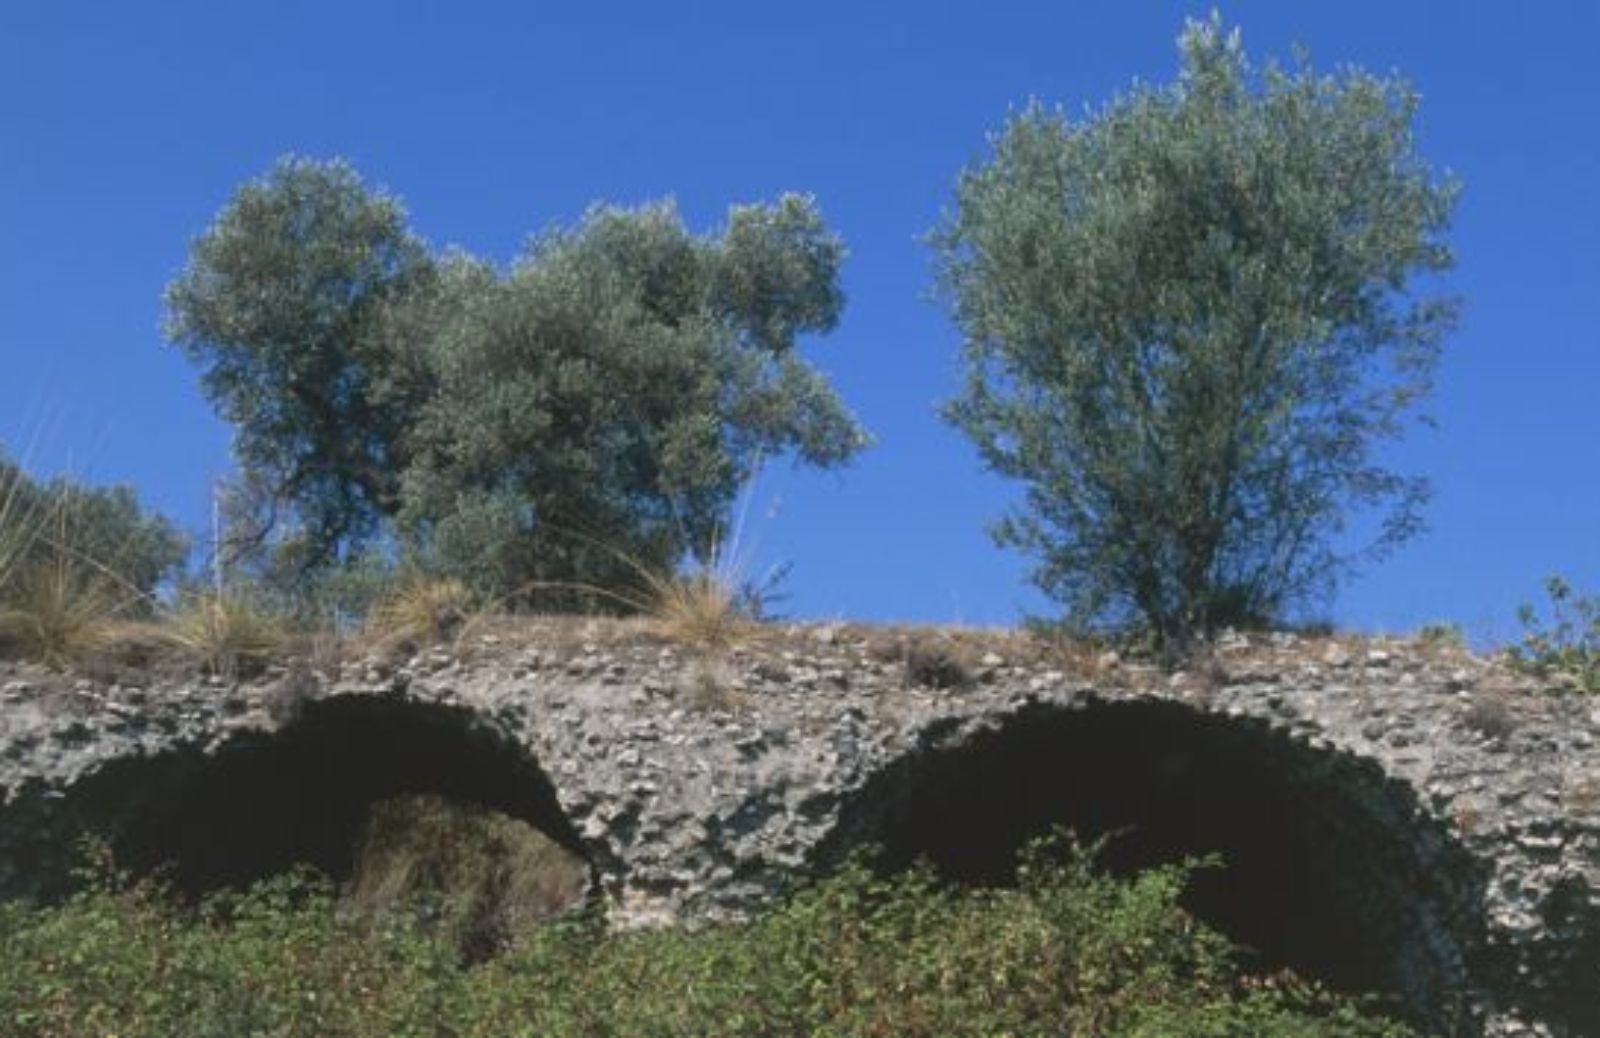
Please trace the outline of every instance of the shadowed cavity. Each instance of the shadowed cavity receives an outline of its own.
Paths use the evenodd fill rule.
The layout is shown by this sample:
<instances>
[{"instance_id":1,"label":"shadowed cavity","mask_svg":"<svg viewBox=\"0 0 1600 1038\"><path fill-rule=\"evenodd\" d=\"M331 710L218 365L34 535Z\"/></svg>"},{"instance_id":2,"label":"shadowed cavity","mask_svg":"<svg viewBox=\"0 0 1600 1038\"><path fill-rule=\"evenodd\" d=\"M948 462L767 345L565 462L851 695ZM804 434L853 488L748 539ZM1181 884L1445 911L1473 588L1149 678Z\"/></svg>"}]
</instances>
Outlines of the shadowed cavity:
<instances>
[{"instance_id":1,"label":"shadowed cavity","mask_svg":"<svg viewBox=\"0 0 1600 1038\"><path fill-rule=\"evenodd\" d=\"M1058 825L1072 828L1082 839L1108 838L1100 862L1117 875L1201 855L1219 854L1226 867L1196 872L1183 902L1189 910L1246 947L1246 967L1263 971L1286 968L1344 991L1384 993L1414 1018L1458 1032L1464 1025L1465 954L1481 931L1482 872L1435 821L1420 814L1409 788L1387 780L1372 763L1298 744L1257 721L1220 717L1171 703L1099 704L1074 709L1034 708L960 746L914 752L868 786L841 823L837 850L862 841L878 843L890 871L925 858L946 878L964 884L1001 885L1011 882L1019 848Z\"/></svg>"},{"instance_id":2,"label":"shadowed cavity","mask_svg":"<svg viewBox=\"0 0 1600 1038\"><path fill-rule=\"evenodd\" d=\"M74 790L67 812L89 831L108 837L119 865L140 874L160 868L181 891L193 895L247 884L303 863L343 883L351 879L360 840L375 815L373 806L420 794L473 811L486 808L532 826L560 846L575 865L587 871L580 840L559 807L550 782L533 759L513 743L473 725L470 713L454 708L363 697L342 697L308 705L301 718L277 734L251 739L209 755L187 751L115 763Z\"/></svg>"}]
</instances>

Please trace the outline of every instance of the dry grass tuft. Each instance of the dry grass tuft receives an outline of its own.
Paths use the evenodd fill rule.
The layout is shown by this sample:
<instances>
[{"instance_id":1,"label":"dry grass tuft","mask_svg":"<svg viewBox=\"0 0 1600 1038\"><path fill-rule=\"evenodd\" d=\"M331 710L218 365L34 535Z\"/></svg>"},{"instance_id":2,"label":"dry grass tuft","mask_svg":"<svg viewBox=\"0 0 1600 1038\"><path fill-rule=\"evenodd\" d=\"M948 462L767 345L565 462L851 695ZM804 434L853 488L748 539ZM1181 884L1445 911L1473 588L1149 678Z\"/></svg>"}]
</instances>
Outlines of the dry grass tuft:
<instances>
[{"instance_id":1,"label":"dry grass tuft","mask_svg":"<svg viewBox=\"0 0 1600 1038\"><path fill-rule=\"evenodd\" d=\"M50 544L47 533L53 519L64 525L66 517L59 507L48 511L27 500L26 480L20 468L0 464L0 650L58 666L80 658L97 649L124 602L113 581L93 567L69 555L58 543L45 559L35 557L38 547Z\"/></svg>"},{"instance_id":2,"label":"dry grass tuft","mask_svg":"<svg viewBox=\"0 0 1600 1038\"><path fill-rule=\"evenodd\" d=\"M701 659L694 662L681 673L676 684L676 693L689 708L702 712L719 711L731 712L741 710L748 700L732 686L732 673L723 662L713 659Z\"/></svg>"},{"instance_id":3,"label":"dry grass tuft","mask_svg":"<svg viewBox=\"0 0 1600 1038\"><path fill-rule=\"evenodd\" d=\"M1519 725L1516 715L1503 695L1488 691L1482 691L1473 696L1462 716L1462 722L1466 727L1488 739L1503 740L1513 734Z\"/></svg>"},{"instance_id":4,"label":"dry grass tuft","mask_svg":"<svg viewBox=\"0 0 1600 1038\"><path fill-rule=\"evenodd\" d=\"M674 574L643 573L648 595L640 610L652 620L661 632L678 640L708 646L720 646L732 643L754 626L754 619L740 606L738 581L711 564Z\"/></svg>"},{"instance_id":5,"label":"dry grass tuft","mask_svg":"<svg viewBox=\"0 0 1600 1038\"><path fill-rule=\"evenodd\" d=\"M25 502L23 492L24 480L20 468L11 469L0 460L0 590L4 590L11 582L15 571L39 534L43 519Z\"/></svg>"},{"instance_id":6,"label":"dry grass tuft","mask_svg":"<svg viewBox=\"0 0 1600 1038\"><path fill-rule=\"evenodd\" d=\"M169 643L211 673L230 680L248 674L266 662L285 642L286 634L280 622L242 596L206 592L186 595L168 616L162 630Z\"/></svg>"},{"instance_id":7,"label":"dry grass tuft","mask_svg":"<svg viewBox=\"0 0 1600 1038\"><path fill-rule=\"evenodd\" d=\"M954 640L946 638L912 638L904 647L903 661L908 682L916 686L944 690L963 690L974 684L976 663L972 652Z\"/></svg>"},{"instance_id":8,"label":"dry grass tuft","mask_svg":"<svg viewBox=\"0 0 1600 1038\"><path fill-rule=\"evenodd\" d=\"M625 553L612 551L634 573L638 582L632 588L612 588L581 582L539 582L520 590L548 590L579 591L609 601L649 620L659 633L671 639L705 647L723 647L750 633L758 624L764 600L772 596L744 579L743 567L714 550L711 559L680 570L664 571Z\"/></svg>"},{"instance_id":9,"label":"dry grass tuft","mask_svg":"<svg viewBox=\"0 0 1600 1038\"><path fill-rule=\"evenodd\" d=\"M464 583L455 579L415 576L405 581L380 601L368 620L368 631L381 639L406 639L427 643L447 640L460 632L469 620L473 597Z\"/></svg>"},{"instance_id":10,"label":"dry grass tuft","mask_svg":"<svg viewBox=\"0 0 1600 1038\"><path fill-rule=\"evenodd\" d=\"M57 667L81 660L109 644L116 623L129 604L129 597L113 581L59 553L55 559L32 563L13 572L7 588L6 605L0 608L0 641L10 651Z\"/></svg>"}]
</instances>

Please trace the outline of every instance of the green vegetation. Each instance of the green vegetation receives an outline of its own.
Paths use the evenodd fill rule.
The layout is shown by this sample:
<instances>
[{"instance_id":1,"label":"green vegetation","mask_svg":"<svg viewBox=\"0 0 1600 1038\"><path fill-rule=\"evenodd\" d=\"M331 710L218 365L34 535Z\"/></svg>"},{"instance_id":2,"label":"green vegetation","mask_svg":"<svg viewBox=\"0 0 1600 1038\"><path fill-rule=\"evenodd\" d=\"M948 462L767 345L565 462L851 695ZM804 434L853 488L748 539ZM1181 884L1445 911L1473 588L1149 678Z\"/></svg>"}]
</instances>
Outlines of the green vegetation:
<instances>
[{"instance_id":1,"label":"green vegetation","mask_svg":"<svg viewBox=\"0 0 1600 1038\"><path fill-rule=\"evenodd\" d=\"M1548 618L1543 618L1532 605L1523 604L1518 613L1524 629L1521 644L1510 649L1508 655L1515 666L1543 677L1553 677L1572 690L1600 694L1600 596L1577 594L1563 577L1551 576L1546 584L1550 612Z\"/></svg>"},{"instance_id":2,"label":"green vegetation","mask_svg":"<svg viewBox=\"0 0 1600 1038\"><path fill-rule=\"evenodd\" d=\"M408 230L399 202L368 190L349 166L289 158L239 191L193 248L188 268L167 290L169 336L201 367L205 394L237 429L241 479L235 493L230 546L282 586L295 588L307 575L361 562L363 548L404 555L435 575L457 579L488 599L579 583L615 587L630 577L619 554L670 571L687 554L706 557L739 489L762 460L788 453L818 467L843 464L866 440L824 379L795 352L798 335L832 329L844 305L837 277L844 250L808 198L787 194L771 205L734 206L718 235L692 236L670 204L593 208L574 229L540 233L507 272L459 252L434 254ZM573 604L550 591L539 605Z\"/></svg>"},{"instance_id":3,"label":"green vegetation","mask_svg":"<svg viewBox=\"0 0 1600 1038\"><path fill-rule=\"evenodd\" d=\"M0 1021L16 1038L72 1038L265 1035L334 1038L422 1036L580 1038L794 1036L1165 1038L1176 1035L1251 1038L1400 1038L1413 1032L1289 980L1241 984L1224 941L1175 907L1184 871L1173 867L1119 882L1094 873L1085 854L1034 851L1015 890L978 892L942 888L920 871L883 881L859 865L797 894L754 922L695 932L675 930L606 934L586 919L544 926L508 952L481 965L464 967L450 938L401 912L379 928L338 910L328 886L308 877L283 877L186 913L149 888L102 881L59 909L0 907Z\"/></svg>"},{"instance_id":4,"label":"green vegetation","mask_svg":"<svg viewBox=\"0 0 1600 1038\"><path fill-rule=\"evenodd\" d=\"M1006 122L987 161L961 176L954 211L932 236L943 289L964 339L968 384L945 415L974 440L989 467L1027 483L1027 504L997 526L997 539L1039 558L1034 580L1081 624L1142 622L1161 648L1178 650L1221 627L1273 621L1290 605L1327 590L1351 561L1334 543L1350 510L1372 509L1380 531L1368 551L1381 553L1417 531L1425 483L1380 468L1373 447L1400 434L1409 409L1427 391L1442 336L1453 323L1453 301L1423 296L1417 282L1452 266L1442 239L1457 189L1437 180L1414 148L1415 94L1402 82L1353 71L1319 77L1306 68L1251 70L1237 37L1215 17L1184 29L1180 80L1164 88L1137 86L1082 122L1034 104Z\"/></svg>"}]
</instances>

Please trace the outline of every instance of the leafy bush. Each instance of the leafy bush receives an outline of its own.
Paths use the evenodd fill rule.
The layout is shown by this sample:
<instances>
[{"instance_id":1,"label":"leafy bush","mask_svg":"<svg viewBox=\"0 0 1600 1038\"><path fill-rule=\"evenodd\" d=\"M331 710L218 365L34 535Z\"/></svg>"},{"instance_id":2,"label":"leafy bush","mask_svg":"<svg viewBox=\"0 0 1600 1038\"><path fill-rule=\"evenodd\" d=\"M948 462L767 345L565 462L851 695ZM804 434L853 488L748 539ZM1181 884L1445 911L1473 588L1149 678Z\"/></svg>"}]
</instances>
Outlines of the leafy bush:
<instances>
[{"instance_id":1,"label":"leafy bush","mask_svg":"<svg viewBox=\"0 0 1600 1038\"><path fill-rule=\"evenodd\" d=\"M1099 876L1082 853L1050 855L1034 851L1015 890L979 892L940 887L925 871L882 880L859 864L802 891L756 921L693 933L678 929L608 934L591 920L551 924L504 956L463 969L450 942L401 913L374 929L339 911L330 885L305 875L279 878L185 914L151 888L104 879L59 909L0 907L0 1019L16 1038L89 1038L172 1035L389 1036L613 1036L958 1036L1290 1036L1294 1038L1400 1038L1413 1032L1297 983L1239 984L1225 941L1176 907L1186 871L1164 868L1125 882Z\"/></svg>"},{"instance_id":2,"label":"leafy bush","mask_svg":"<svg viewBox=\"0 0 1600 1038\"><path fill-rule=\"evenodd\" d=\"M1518 614L1524 630L1520 645L1509 649L1509 656L1515 666L1543 677L1555 676L1576 689L1590 693L1600 693L1600 596L1576 594L1563 578L1554 575L1545 582L1551 610L1548 619L1541 618L1532 605L1522 605Z\"/></svg>"}]
</instances>

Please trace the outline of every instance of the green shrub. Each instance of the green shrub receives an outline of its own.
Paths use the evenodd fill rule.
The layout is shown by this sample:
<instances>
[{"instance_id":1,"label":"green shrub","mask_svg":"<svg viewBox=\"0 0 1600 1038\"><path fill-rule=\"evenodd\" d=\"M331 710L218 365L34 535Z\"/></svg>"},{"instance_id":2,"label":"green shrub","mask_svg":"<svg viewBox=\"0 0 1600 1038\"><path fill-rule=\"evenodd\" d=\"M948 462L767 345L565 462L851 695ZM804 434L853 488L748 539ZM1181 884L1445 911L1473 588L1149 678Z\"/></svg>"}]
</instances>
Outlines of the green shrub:
<instances>
[{"instance_id":1,"label":"green shrub","mask_svg":"<svg viewBox=\"0 0 1600 1038\"><path fill-rule=\"evenodd\" d=\"M1031 1036L1401 1038L1413 1032L1297 983L1241 984L1225 941L1176 906L1187 871L1173 866L1120 882L1094 872L1087 854L1060 847L1031 852L1016 890L976 891L942 887L924 870L884 880L857 862L748 923L694 932L676 929L608 934L591 918L550 924L506 954L473 968L462 967L450 941L403 911L376 928L338 909L329 884L304 874L282 877L184 912L151 887L102 878L58 909L0 907L0 1027L18 1038L250 1035L374 1038L450 1035L460 1038L656 1038L844 1036Z\"/></svg>"},{"instance_id":2,"label":"green shrub","mask_svg":"<svg viewBox=\"0 0 1600 1038\"><path fill-rule=\"evenodd\" d=\"M1600 596L1576 594L1563 578L1554 575L1545 582L1551 610L1548 619L1542 618L1532 605L1522 605L1518 614L1524 629L1521 644L1508 650L1509 659L1519 668L1543 677L1556 677L1574 689L1590 693L1600 693Z\"/></svg>"}]
</instances>

